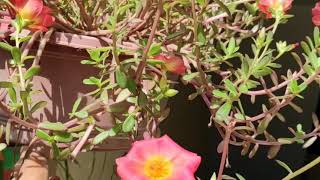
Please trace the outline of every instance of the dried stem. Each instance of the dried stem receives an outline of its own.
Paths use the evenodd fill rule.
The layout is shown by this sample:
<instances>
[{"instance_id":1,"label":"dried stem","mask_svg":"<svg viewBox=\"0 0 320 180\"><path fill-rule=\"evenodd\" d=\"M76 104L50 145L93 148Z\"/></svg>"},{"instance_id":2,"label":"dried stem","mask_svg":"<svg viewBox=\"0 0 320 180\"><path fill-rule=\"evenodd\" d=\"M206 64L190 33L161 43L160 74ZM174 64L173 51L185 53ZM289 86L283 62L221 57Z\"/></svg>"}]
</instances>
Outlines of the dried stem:
<instances>
[{"instance_id":1,"label":"dried stem","mask_svg":"<svg viewBox=\"0 0 320 180\"><path fill-rule=\"evenodd\" d=\"M205 25L209 25L208 24L213 22L222 18L228 17L228 14L226 13L221 13L221 14L214 16L211 17L203 21L204 26Z\"/></svg>"},{"instance_id":2,"label":"dried stem","mask_svg":"<svg viewBox=\"0 0 320 180\"><path fill-rule=\"evenodd\" d=\"M14 122L18 124L22 125L28 128L35 129L39 128L35 125L31 123L29 123L13 115L10 111L9 107L8 107L0 101L0 108L3 112L6 115L4 116L8 116L9 121Z\"/></svg>"},{"instance_id":3,"label":"dried stem","mask_svg":"<svg viewBox=\"0 0 320 180\"><path fill-rule=\"evenodd\" d=\"M51 28L44 36L41 40L39 46L37 53L33 62L33 66L38 65L39 65L40 59L43 52L45 48L46 44L49 40L54 30L54 28Z\"/></svg>"},{"instance_id":4,"label":"dried stem","mask_svg":"<svg viewBox=\"0 0 320 180\"><path fill-rule=\"evenodd\" d=\"M41 31L38 31L34 33L31 38L27 43L23 44L22 50L23 48L22 58L27 56L29 53L29 52L33 45L36 40L37 40L41 33Z\"/></svg>"},{"instance_id":5,"label":"dried stem","mask_svg":"<svg viewBox=\"0 0 320 180\"><path fill-rule=\"evenodd\" d=\"M92 125L89 125L85 133L78 144L75 148L71 154L71 157L75 158L87 141L91 133L94 128L94 124L90 124Z\"/></svg>"},{"instance_id":6,"label":"dried stem","mask_svg":"<svg viewBox=\"0 0 320 180\"><path fill-rule=\"evenodd\" d=\"M97 0L96 3L96 4L91 14L92 16L96 16L96 14L98 11L100 7L100 5L102 1L103 0Z\"/></svg>"},{"instance_id":7,"label":"dried stem","mask_svg":"<svg viewBox=\"0 0 320 180\"><path fill-rule=\"evenodd\" d=\"M77 0L75 0L75 1L80 9L81 16L84 20L86 24L88 29L91 30L93 29L92 25L92 21L91 17L87 14L84 6L82 2L83 1Z\"/></svg>"}]
</instances>

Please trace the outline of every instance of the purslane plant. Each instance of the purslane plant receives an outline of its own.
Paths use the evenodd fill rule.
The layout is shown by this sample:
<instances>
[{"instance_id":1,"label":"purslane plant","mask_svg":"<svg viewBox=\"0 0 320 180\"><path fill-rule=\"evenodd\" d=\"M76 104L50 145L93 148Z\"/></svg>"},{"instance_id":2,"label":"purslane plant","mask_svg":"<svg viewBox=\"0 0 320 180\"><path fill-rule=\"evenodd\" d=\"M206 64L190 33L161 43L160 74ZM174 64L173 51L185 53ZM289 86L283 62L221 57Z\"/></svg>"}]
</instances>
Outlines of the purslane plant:
<instances>
[{"instance_id":1,"label":"purslane plant","mask_svg":"<svg viewBox=\"0 0 320 180\"><path fill-rule=\"evenodd\" d=\"M289 127L292 137L274 137L267 128L274 118L285 120L279 111L284 107L289 106L301 113L302 109L292 102L296 97L302 98L301 94L312 82L319 82L320 65L319 56L320 36L319 29L315 28L313 34L300 43L291 44L285 41L275 41L274 36L278 28L293 17L287 14L292 4L292 0L231 0L219 1L200 0L150 1L124 0L73 1L5 0L2 7L10 12L13 20L4 37L13 40L0 42L1 47L11 53L12 57L8 62L12 71L8 80L0 82L0 86L8 95L9 101L0 101L0 107L9 119L5 128L6 136L6 144L0 144L4 147L9 144L10 129L33 128L37 139L47 142L52 149L53 158L60 159L74 157L84 148L91 149L113 136L124 134L134 138L140 125L145 125L144 137L147 139L159 136L158 125L169 115L169 108L163 106L165 101L179 92L171 85L175 83L169 75L178 76L182 83L192 85L196 91L188 97L191 100L201 95L212 115L208 126L215 125L223 139L218 149L222 156L216 179L222 179L228 152L229 145L242 146L242 155L254 156L260 146L269 146L268 158L273 159L284 144L300 143L305 148L311 145L318 137L320 128L318 119L314 116L315 129L309 133L303 132L303 128L299 123L295 128ZM83 80L84 84L95 87L95 90L76 100L70 114L70 121L65 123L39 122L32 114L47 105L44 101L34 102L32 96L37 90L32 87L32 78L40 73L39 61L45 45L54 31L58 31L98 37L105 41L109 46L88 50L89 59L81 61L82 64L98 69L100 73ZM250 107L243 107L242 102L243 97L250 97L252 102L256 107L255 99L260 95L269 98L262 106L261 113L253 116L248 115ZM285 54L291 54L291 61L295 61L300 69L296 71L288 69L286 75L279 75L276 70L282 67L279 61ZM107 129L99 125L100 114L110 112L114 118L113 127ZM40 38L40 34L44 34L41 38L37 56L30 56L29 51L35 41ZM314 25L319 26L319 3L312 11ZM80 109L81 100L89 95L96 100ZM244 53L240 50L244 43L251 43L251 53ZM30 29L32 34L25 37L20 37L23 29ZM294 174L290 169L287 180L304 171ZM303 51L302 55L294 51L300 47ZM26 61L32 61L32 67L26 67ZM265 79L272 79L273 85L267 84Z\"/></svg>"}]
</instances>

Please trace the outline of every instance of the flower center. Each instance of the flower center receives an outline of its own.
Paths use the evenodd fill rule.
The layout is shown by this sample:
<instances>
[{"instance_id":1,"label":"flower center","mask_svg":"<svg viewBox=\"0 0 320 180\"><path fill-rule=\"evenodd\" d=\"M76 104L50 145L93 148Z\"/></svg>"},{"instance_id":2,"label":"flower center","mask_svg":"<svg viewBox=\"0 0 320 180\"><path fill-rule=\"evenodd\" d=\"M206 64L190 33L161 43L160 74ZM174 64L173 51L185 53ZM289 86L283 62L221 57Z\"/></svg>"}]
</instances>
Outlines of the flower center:
<instances>
[{"instance_id":1,"label":"flower center","mask_svg":"<svg viewBox=\"0 0 320 180\"><path fill-rule=\"evenodd\" d=\"M145 175L151 179L162 180L169 177L172 173L172 169L173 169L171 161L161 156L156 156L147 160L144 166L144 171Z\"/></svg>"}]
</instances>

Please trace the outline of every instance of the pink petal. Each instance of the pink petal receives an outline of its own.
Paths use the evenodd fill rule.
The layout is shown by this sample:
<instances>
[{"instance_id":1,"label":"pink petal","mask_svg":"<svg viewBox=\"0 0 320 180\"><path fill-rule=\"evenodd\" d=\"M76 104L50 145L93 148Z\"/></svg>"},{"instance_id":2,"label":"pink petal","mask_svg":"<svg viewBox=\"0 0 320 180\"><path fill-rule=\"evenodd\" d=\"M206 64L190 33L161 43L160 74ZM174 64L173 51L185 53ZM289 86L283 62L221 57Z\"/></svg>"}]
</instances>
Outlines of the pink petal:
<instances>
[{"instance_id":1,"label":"pink petal","mask_svg":"<svg viewBox=\"0 0 320 180\"><path fill-rule=\"evenodd\" d=\"M154 59L160 60L164 62L165 69L175 74L180 75L184 74L186 70L186 68L183 61L180 57L173 55L167 56L163 54L162 54L155 56Z\"/></svg>"},{"instance_id":2,"label":"pink petal","mask_svg":"<svg viewBox=\"0 0 320 180\"><path fill-rule=\"evenodd\" d=\"M318 2L312 10L312 15L316 16L314 15L320 15L320 3Z\"/></svg>"},{"instance_id":3,"label":"pink petal","mask_svg":"<svg viewBox=\"0 0 320 180\"><path fill-rule=\"evenodd\" d=\"M183 152L187 150L185 150L180 146L174 142L171 138L166 135L163 136L157 139L156 144L157 142L156 146L157 146L159 150L159 154L170 159L173 159L177 157L183 155L180 153L185 153Z\"/></svg>"},{"instance_id":4,"label":"pink petal","mask_svg":"<svg viewBox=\"0 0 320 180\"><path fill-rule=\"evenodd\" d=\"M170 178L167 179L169 180L195 180L194 174L186 171L174 171L174 172Z\"/></svg>"},{"instance_id":5,"label":"pink petal","mask_svg":"<svg viewBox=\"0 0 320 180\"><path fill-rule=\"evenodd\" d=\"M23 8L25 4L26 4L28 0L10 0L10 1L15 7L19 9Z\"/></svg>"},{"instance_id":6,"label":"pink petal","mask_svg":"<svg viewBox=\"0 0 320 180\"><path fill-rule=\"evenodd\" d=\"M41 13L44 7L43 2L42 0L28 0L26 4L24 6L22 10L23 11L30 12L31 17L29 18L37 18Z\"/></svg>"},{"instance_id":7,"label":"pink petal","mask_svg":"<svg viewBox=\"0 0 320 180\"><path fill-rule=\"evenodd\" d=\"M128 152L127 157L130 159L140 161L146 161L149 157L160 154L159 153L159 149L157 141L157 139L150 139L146 140L143 140L134 142L130 151Z\"/></svg>"},{"instance_id":8,"label":"pink petal","mask_svg":"<svg viewBox=\"0 0 320 180\"><path fill-rule=\"evenodd\" d=\"M49 27L53 25L55 21L55 18L54 17L50 15L46 15L43 19L42 25L46 27Z\"/></svg>"},{"instance_id":9,"label":"pink petal","mask_svg":"<svg viewBox=\"0 0 320 180\"><path fill-rule=\"evenodd\" d=\"M165 55L162 54L154 56L154 59L159 60L166 61L166 59L167 59Z\"/></svg>"},{"instance_id":10,"label":"pink petal","mask_svg":"<svg viewBox=\"0 0 320 180\"><path fill-rule=\"evenodd\" d=\"M160 145L167 148L161 152L165 157L171 158L172 161L174 165L174 167L182 168L183 169L187 168L192 174L197 170L199 166L201 161L201 157L194 153L187 150L183 148L177 144L170 138L166 135L165 134L162 138L161 136L162 141L159 141Z\"/></svg>"},{"instance_id":11,"label":"pink petal","mask_svg":"<svg viewBox=\"0 0 320 180\"><path fill-rule=\"evenodd\" d=\"M316 26L320 26L320 15L316 15L318 16L313 16L312 19L313 24Z\"/></svg>"},{"instance_id":12,"label":"pink petal","mask_svg":"<svg viewBox=\"0 0 320 180\"><path fill-rule=\"evenodd\" d=\"M259 10L263 13L266 14L267 18L271 18L272 16L271 12L269 10L269 6L268 5L260 4L259 2L258 6Z\"/></svg>"},{"instance_id":13,"label":"pink petal","mask_svg":"<svg viewBox=\"0 0 320 180\"><path fill-rule=\"evenodd\" d=\"M291 8L291 5L293 0L260 0L258 4L259 9L262 13L266 14L267 18L272 18L272 14L270 10L270 9L274 9L279 7L279 5L282 6L283 11L285 12Z\"/></svg>"},{"instance_id":14,"label":"pink petal","mask_svg":"<svg viewBox=\"0 0 320 180\"><path fill-rule=\"evenodd\" d=\"M173 160L174 166L179 167L184 169L189 170L190 173L194 174L198 168L201 162L201 157L194 153L190 152L184 152L184 153L179 156L178 156Z\"/></svg>"},{"instance_id":15,"label":"pink petal","mask_svg":"<svg viewBox=\"0 0 320 180\"><path fill-rule=\"evenodd\" d=\"M288 10L292 7L292 4L293 0L283 0L285 1L281 1L283 2L282 7L283 5L283 10L286 12Z\"/></svg>"},{"instance_id":16,"label":"pink petal","mask_svg":"<svg viewBox=\"0 0 320 180\"><path fill-rule=\"evenodd\" d=\"M166 64L165 65L170 72L180 75L184 74L186 70L186 68L183 61L180 57L176 56L169 56L166 61Z\"/></svg>"},{"instance_id":17,"label":"pink petal","mask_svg":"<svg viewBox=\"0 0 320 180\"><path fill-rule=\"evenodd\" d=\"M117 168L117 172L121 179L122 180L148 180L143 173L143 164L140 163L142 162L131 160L125 157L121 157L121 158L116 159Z\"/></svg>"},{"instance_id":18,"label":"pink petal","mask_svg":"<svg viewBox=\"0 0 320 180\"><path fill-rule=\"evenodd\" d=\"M145 176L143 170L145 162L150 158L156 156L160 156L166 158L171 161L173 168L173 173L168 180L194 180L194 174L198 167L201 161L201 157L196 154L186 150L177 144L171 139L166 135L165 135L160 138L138 141L134 143L131 149L125 157L120 158L116 160L118 167L117 171L120 176L123 180L130 180L127 178L141 178L139 179L144 180Z\"/></svg>"}]
</instances>

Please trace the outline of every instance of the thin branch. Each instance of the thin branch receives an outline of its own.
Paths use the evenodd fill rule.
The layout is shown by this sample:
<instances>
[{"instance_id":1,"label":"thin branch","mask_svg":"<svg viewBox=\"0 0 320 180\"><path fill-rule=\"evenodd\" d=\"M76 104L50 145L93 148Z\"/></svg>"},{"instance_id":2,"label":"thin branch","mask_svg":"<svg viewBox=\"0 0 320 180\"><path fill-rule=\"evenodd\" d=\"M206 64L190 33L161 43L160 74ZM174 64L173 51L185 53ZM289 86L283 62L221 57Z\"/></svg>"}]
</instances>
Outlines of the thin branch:
<instances>
[{"instance_id":1,"label":"thin branch","mask_svg":"<svg viewBox=\"0 0 320 180\"><path fill-rule=\"evenodd\" d=\"M318 157L306 165L294 172L289 174L284 178L281 180L289 180L294 178L308 170L317 165L320 163L320 156Z\"/></svg>"},{"instance_id":2,"label":"thin branch","mask_svg":"<svg viewBox=\"0 0 320 180\"><path fill-rule=\"evenodd\" d=\"M146 46L144 49L141 61L138 66L136 73L136 79L135 79L137 83L140 82L143 71L146 65L146 58L147 60L149 50L152 44L158 25L163 9L163 7L162 0L159 0L158 5L158 6L156 14L149 38Z\"/></svg>"},{"instance_id":3,"label":"thin branch","mask_svg":"<svg viewBox=\"0 0 320 180\"><path fill-rule=\"evenodd\" d=\"M246 121L250 121L256 121L263 118L268 114L273 114L277 112L282 108L289 104L294 98L296 96L292 95L287 95L288 97L282 100L282 102L278 105L273 107L267 111L253 117L247 117L245 122L240 120L239 120L236 122L243 123L241 122L246 123ZM320 72L320 70L317 70L314 74L309 77L304 81L305 85L308 85L314 81L318 76ZM266 90L262 90L264 91L265 94L266 92ZM229 119L232 119L230 116Z\"/></svg>"},{"instance_id":4,"label":"thin branch","mask_svg":"<svg viewBox=\"0 0 320 180\"><path fill-rule=\"evenodd\" d=\"M80 9L81 17L83 17L83 19L85 22L89 30L92 30L93 29L92 25L92 21L91 17L87 14L85 8L83 4L80 0L75 0L75 1Z\"/></svg>"},{"instance_id":5,"label":"thin branch","mask_svg":"<svg viewBox=\"0 0 320 180\"><path fill-rule=\"evenodd\" d=\"M147 23L151 20L153 16L156 11L151 11L146 19L145 19L140 23L133 27L132 26L133 30L132 30L128 33L128 37L129 36L136 32L137 31L142 30L144 27L146 30L147 26L146 28Z\"/></svg>"},{"instance_id":6,"label":"thin branch","mask_svg":"<svg viewBox=\"0 0 320 180\"><path fill-rule=\"evenodd\" d=\"M103 0L97 0L94 8L91 14L91 16L96 17L96 15L101 6L100 5L102 1Z\"/></svg>"},{"instance_id":7,"label":"thin branch","mask_svg":"<svg viewBox=\"0 0 320 180\"><path fill-rule=\"evenodd\" d=\"M37 40L41 33L41 31L38 31L34 33L31 38L27 43L24 43L22 49L23 49L22 58L27 56L29 53L29 52L33 45L36 40Z\"/></svg>"},{"instance_id":8,"label":"thin branch","mask_svg":"<svg viewBox=\"0 0 320 180\"><path fill-rule=\"evenodd\" d=\"M200 60L201 53L200 48L200 46L198 44L198 18L196 12L195 6L196 6L195 0L192 0L192 11L194 27L194 40L196 44L195 52L196 58L197 69L200 75L200 77L202 85L205 85L209 90L207 81L206 79L206 75L203 70L202 67Z\"/></svg>"},{"instance_id":9,"label":"thin branch","mask_svg":"<svg viewBox=\"0 0 320 180\"><path fill-rule=\"evenodd\" d=\"M288 85L292 80L296 80L297 79L302 75L304 74L304 70L302 69L297 73L293 74L292 78L289 79L279 84L278 85L271 88L267 89L267 91L272 92L276 91ZM250 91L244 94L251 95L252 97L252 95L256 96L263 95L267 94L266 90L262 89L264 90Z\"/></svg>"},{"instance_id":10,"label":"thin branch","mask_svg":"<svg viewBox=\"0 0 320 180\"><path fill-rule=\"evenodd\" d=\"M70 22L66 21L63 17L58 16L54 17L56 18L56 23L63 27L68 29L70 31L74 33L79 33L84 32L83 30L73 27L71 23L70 25Z\"/></svg>"},{"instance_id":11,"label":"thin branch","mask_svg":"<svg viewBox=\"0 0 320 180\"><path fill-rule=\"evenodd\" d=\"M24 126L28 128L36 129L38 128L37 125L30 123L27 122L13 115L10 111L9 107L8 107L0 101L0 108L3 112L6 115L4 116L8 116L8 120Z\"/></svg>"},{"instance_id":12,"label":"thin branch","mask_svg":"<svg viewBox=\"0 0 320 180\"><path fill-rule=\"evenodd\" d=\"M229 16L228 15L227 13L221 13L221 14L214 16L211 17L203 21L203 24L206 25L207 25L215 21Z\"/></svg>"},{"instance_id":13,"label":"thin branch","mask_svg":"<svg viewBox=\"0 0 320 180\"><path fill-rule=\"evenodd\" d=\"M92 125L89 125L85 133L81 139L79 143L75 148L71 154L71 157L75 158L87 141L90 135L94 128L94 124L90 124Z\"/></svg>"},{"instance_id":14,"label":"thin branch","mask_svg":"<svg viewBox=\"0 0 320 180\"><path fill-rule=\"evenodd\" d=\"M226 131L223 142L223 150L221 159L220 164L218 176L217 180L222 180L222 177L226 161L228 153L230 137L231 137L232 128L231 124L226 130Z\"/></svg>"},{"instance_id":15,"label":"thin branch","mask_svg":"<svg viewBox=\"0 0 320 180\"><path fill-rule=\"evenodd\" d=\"M49 40L54 30L54 28L51 28L44 36L41 40L39 46L37 53L33 62L33 66L38 65L39 65L40 59L43 52L47 43Z\"/></svg>"}]
</instances>

